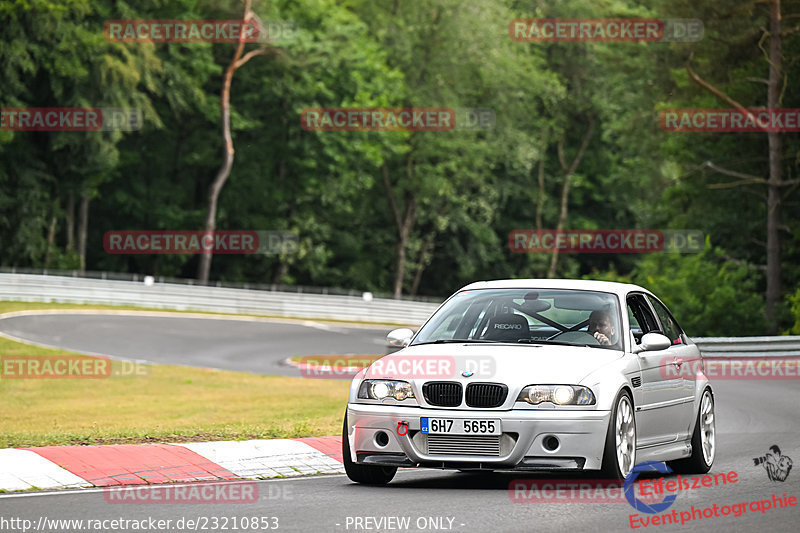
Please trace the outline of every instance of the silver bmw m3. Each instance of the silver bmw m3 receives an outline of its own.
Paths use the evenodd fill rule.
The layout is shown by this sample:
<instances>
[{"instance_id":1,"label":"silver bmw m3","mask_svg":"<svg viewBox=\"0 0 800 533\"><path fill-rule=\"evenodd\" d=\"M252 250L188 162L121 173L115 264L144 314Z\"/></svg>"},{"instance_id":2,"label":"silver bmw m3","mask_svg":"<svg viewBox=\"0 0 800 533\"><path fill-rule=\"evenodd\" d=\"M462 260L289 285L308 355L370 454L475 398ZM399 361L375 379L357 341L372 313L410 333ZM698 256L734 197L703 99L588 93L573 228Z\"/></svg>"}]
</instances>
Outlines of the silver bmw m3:
<instances>
[{"instance_id":1,"label":"silver bmw m3","mask_svg":"<svg viewBox=\"0 0 800 533\"><path fill-rule=\"evenodd\" d=\"M343 458L347 474L352 481L369 484L387 484L400 467L476 470L549 471L601 470L608 478L623 479L638 462L666 461L675 471L705 473L712 467L715 451L714 392L704 372L702 356L663 303L645 288L629 284L575 280L501 280L469 284L448 298L415 335L409 328L391 331L387 342L403 348L363 369L352 380L343 431Z\"/></svg>"}]
</instances>

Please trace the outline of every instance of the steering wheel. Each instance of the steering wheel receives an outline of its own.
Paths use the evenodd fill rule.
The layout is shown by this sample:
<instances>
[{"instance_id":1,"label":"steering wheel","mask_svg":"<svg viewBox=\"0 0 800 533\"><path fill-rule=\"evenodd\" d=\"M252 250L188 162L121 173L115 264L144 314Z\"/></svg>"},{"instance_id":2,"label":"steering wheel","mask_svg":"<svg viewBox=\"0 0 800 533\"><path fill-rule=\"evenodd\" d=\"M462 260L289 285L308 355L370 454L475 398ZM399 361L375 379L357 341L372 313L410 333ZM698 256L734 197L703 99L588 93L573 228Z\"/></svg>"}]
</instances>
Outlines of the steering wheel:
<instances>
[{"instance_id":1,"label":"steering wheel","mask_svg":"<svg viewBox=\"0 0 800 533\"><path fill-rule=\"evenodd\" d=\"M573 342L577 344L587 344L600 345L600 343L591 333L580 331L563 331L551 336L546 340L553 340L560 336L560 341L569 342Z\"/></svg>"}]
</instances>

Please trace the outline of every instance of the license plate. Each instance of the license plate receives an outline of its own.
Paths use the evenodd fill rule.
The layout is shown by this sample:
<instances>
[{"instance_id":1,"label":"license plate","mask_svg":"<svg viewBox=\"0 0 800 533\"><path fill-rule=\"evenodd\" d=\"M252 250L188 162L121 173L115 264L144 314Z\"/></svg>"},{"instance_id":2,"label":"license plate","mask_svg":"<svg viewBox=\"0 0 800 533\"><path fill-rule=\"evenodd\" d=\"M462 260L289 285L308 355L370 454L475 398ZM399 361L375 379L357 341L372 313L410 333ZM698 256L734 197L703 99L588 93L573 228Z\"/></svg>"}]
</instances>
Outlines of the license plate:
<instances>
[{"instance_id":1,"label":"license plate","mask_svg":"<svg viewBox=\"0 0 800 533\"><path fill-rule=\"evenodd\" d=\"M440 418L420 417L421 432L430 434L485 435L500 435L502 432L500 419L458 419Z\"/></svg>"}]
</instances>

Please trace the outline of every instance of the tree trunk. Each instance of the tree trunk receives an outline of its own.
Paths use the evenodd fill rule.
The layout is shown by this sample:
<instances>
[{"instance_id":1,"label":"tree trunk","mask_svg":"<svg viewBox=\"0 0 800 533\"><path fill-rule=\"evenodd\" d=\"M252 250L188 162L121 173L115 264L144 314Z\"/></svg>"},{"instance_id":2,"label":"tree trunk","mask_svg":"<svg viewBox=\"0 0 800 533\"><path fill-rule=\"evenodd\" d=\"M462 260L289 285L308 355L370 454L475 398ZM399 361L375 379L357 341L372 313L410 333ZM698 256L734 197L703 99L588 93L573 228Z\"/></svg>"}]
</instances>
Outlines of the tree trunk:
<instances>
[{"instance_id":1,"label":"tree trunk","mask_svg":"<svg viewBox=\"0 0 800 533\"><path fill-rule=\"evenodd\" d=\"M572 174L574 174L584 155L591 137L592 137L595 125L594 119L590 115L589 120L589 126L582 140L581 145L571 165L567 166L563 151L563 138L559 141L558 148L558 153L559 161L564 172L564 184L562 190L560 210L556 231L557 236L562 231L566 223L568 210L568 200ZM548 272L548 278L555 278L558 259L558 248L554 247Z\"/></svg>"},{"instance_id":2,"label":"tree trunk","mask_svg":"<svg viewBox=\"0 0 800 533\"><path fill-rule=\"evenodd\" d=\"M234 159L234 149L230 127L230 90L234 72L253 57L267 52L266 48L255 49L243 56L245 32L241 32L239 42L233 58L225 71L221 96L221 114L223 145L223 162L214 180L209 188L209 204L204 227L206 232L213 232L216 227L216 215L219 195L230 174ZM203 285L208 282L213 251L209 250L201 253L200 262L198 269L198 279ZM250 21L255 16L251 9L251 0L246 0L243 20Z\"/></svg>"},{"instance_id":3,"label":"tree trunk","mask_svg":"<svg viewBox=\"0 0 800 533\"><path fill-rule=\"evenodd\" d=\"M538 192L536 206L536 230L542 230L542 214L545 196L545 191L544 170L545 160L544 153L538 164Z\"/></svg>"},{"instance_id":4,"label":"tree trunk","mask_svg":"<svg viewBox=\"0 0 800 533\"><path fill-rule=\"evenodd\" d=\"M411 191L405 191L405 213L401 214L392 192L389 176L388 166L385 162L382 168L383 181L386 194L390 204L398 232L398 241L396 249L396 260L395 277L393 287L393 296L398 299L402 294L402 288L405 275L406 266L407 246L411 231L415 222L416 210L416 200ZM410 176L412 169L412 162L409 154L407 169Z\"/></svg>"},{"instance_id":5,"label":"tree trunk","mask_svg":"<svg viewBox=\"0 0 800 533\"><path fill-rule=\"evenodd\" d=\"M90 198L86 192L80 196L79 218L78 223L79 228L78 233L78 242L79 268L82 273L86 270L86 251L88 227L88 218Z\"/></svg>"},{"instance_id":6,"label":"tree trunk","mask_svg":"<svg viewBox=\"0 0 800 533\"><path fill-rule=\"evenodd\" d=\"M542 215L545 198L545 183L544 174L549 134L548 128L544 128L542 135L542 152L538 162L538 193L536 203L536 211L535 215L536 219L536 230L542 230Z\"/></svg>"},{"instance_id":7,"label":"tree trunk","mask_svg":"<svg viewBox=\"0 0 800 533\"><path fill-rule=\"evenodd\" d=\"M49 268L52 253L55 243L55 237L57 224L56 207L54 204L54 212L51 218L48 230L47 239L47 245L44 262L44 267Z\"/></svg>"},{"instance_id":8,"label":"tree trunk","mask_svg":"<svg viewBox=\"0 0 800 533\"><path fill-rule=\"evenodd\" d=\"M767 131L769 176L767 182L767 218L766 275L765 316L767 323L767 332L774 334L779 330L778 308L781 298L781 279L780 250L781 188L792 185L796 180L783 181L781 160L782 142L780 133L775 131ZM782 62L781 9L780 0L770 0L770 27L769 76L767 82L767 108L773 111L781 107L780 94ZM752 117L751 113L744 106L703 79L691 69L692 54L690 54L686 69L690 79L721 100ZM719 168L707 161L706 165L716 171L742 179L736 182L716 186L712 188L725 188L753 183L764 183L761 178Z\"/></svg>"},{"instance_id":9,"label":"tree trunk","mask_svg":"<svg viewBox=\"0 0 800 533\"><path fill-rule=\"evenodd\" d=\"M397 257L396 262L396 269L395 278L393 286L393 298L400 298L402 295L402 288L406 265L406 246L408 238L408 233L402 232L396 248Z\"/></svg>"},{"instance_id":10,"label":"tree trunk","mask_svg":"<svg viewBox=\"0 0 800 533\"><path fill-rule=\"evenodd\" d=\"M782 165L781 161L782 145L780 133L776 131L768 131L769 171L767 209L767 284L765 314L767 321L768 333L778 334L778 307L780 303L781 289L780 241L779 231L781 215L781 197L780 190L782 179ZM770 0L770 51L768 87L768 108L775 111L780 107L781 55L782 44L781 29L781 11L780 0Z\"/></svg>"},{"instance_id":11,"label":"tree trunk","mask_svg":"<svg viewBox=\"0 0 800 533\"><path fill-rule=\"evenodd\" d=\"M281 282L288 273L288 263L282 260L279 253L276 257L277 263L273 272L272 281L273 284L277 284ZM278 170L277 174L278 178L278 183L285 183L286 169L286 160L282 156L278 162ZM289 202L284 216L286 220L291 221L294 213L295 201L295 197L293 197Z\"/></svg>"},{"instance_id":12,"label":"tree trunk","mask_svg":"<svg viewBox=\"0 0 800 533\"><path fill-rule=\"evenodd\" d=\"M228 67L225 73L221 98L221 111L223 146L223 162L216 176L209 189L208 199L209 203L204 228L206 232L213 232L216 227L216 215L219 195L230 174L234 158L234 148L230 128L230 90L234 69L235 59ZM212 256L212 250L201 253L198 275L198 280L204 284L208 282Z\"/></svg>"},{"instance_id":13,"label":"tree trunk","mask_svg":"<svg viewBox=\"0 0 800 533\"><path fill-rule=\"evenodd\" d=\"M422 275L431 257L436 235L436 231L431 231L426 237L420 252L417 269L410 289L409 294L413 296L416 295L420 284Z\"/></svg>"},{"instance_id":14,"label":"tree trunk","mask_svg":"<svg viewBox=\"0 0 800 533\"><path fill-rule=\"evenodd\" d=\"M66 250L71 252L74 248L74 235L75 207L74 194L71 190L68 194L66 214Z\"/></svg>"},{"instance_id":15,"label":"tree trunk","mask_svg":"<svg viewBox=\"0 0 800 533\"><path fill-rule=\"evenodd\" d=\"M556 227L556 236L561 232L566 222L568 211L568 200L571 181L571 174L565 173L560 202L559 215ZM559 254L558 247L554 245L553 251L547 277L555 278ZM559 156L563 164L563 138L558 142L558 148Z\"/></svg>"},{"instance_id":16,"label":"tree trunk","mask_svg":"<svg viewBox=\"0 0 800 533\"><path fill-rule=\"evenodd\" d=\"M396 273L393 290L393 296L399 299L402 295L402 290L406 267L407 248L412 228L414 224L416 208L416 201L411 192L406 190L406 209L405 216L399 230L399 238L397 248L397 254Z\"/></svg>"},{"instance_id":17,"label":"tree trunk","mask_svg":"<svg viewBox=\"0 0 800 533\"><path fill-rule=\"evenodd\" d=\"M288 263L282 259L280 253L276 257L276 263L272 277L272 283L277 284L281 282L288 273ZM280 103L281 115L281 120L285 134L284 139L287 147L290 143L289 133L291 129L288 126L288 99L282 98ZM278 159L277 168L277 181L280 185L286 183L287 165L286 157L282 156ZM296 204L297 194L291 194L283 218L291 227L291 222L293 217Z\"/></svg>"}]
</instances>

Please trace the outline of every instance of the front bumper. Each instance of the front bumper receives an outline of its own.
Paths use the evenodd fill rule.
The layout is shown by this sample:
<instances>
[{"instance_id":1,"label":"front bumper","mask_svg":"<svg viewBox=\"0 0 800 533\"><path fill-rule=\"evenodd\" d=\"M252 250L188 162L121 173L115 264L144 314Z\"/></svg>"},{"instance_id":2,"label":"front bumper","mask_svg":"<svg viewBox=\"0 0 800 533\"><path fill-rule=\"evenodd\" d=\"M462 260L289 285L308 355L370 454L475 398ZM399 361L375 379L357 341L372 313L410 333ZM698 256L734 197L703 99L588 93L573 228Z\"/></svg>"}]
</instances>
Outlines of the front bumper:
<instances>
[{"instance_id":1,"label":"front bumper","mask_svg":"<svg viewBox=\"0 0 800 533\"><path fill-rule=\"evenodd\" d=\"M415 467L506 470L597 470L601 468L610 412L593 410L514 410L508 411L427 409L412 407L350 403L347 409L347 427L352 461L360 463ZM443 418L501 419L502 435L494 440L479 436L454 439L458 444L449 449L445 439L440 439L434 450L428 450L428 435L420 432L420 417ZM404 426L397 427L402 422L407 422L407 433ZM481 442L487 442L487 447L482 447Z\"/></svg>"}]
</instances>

